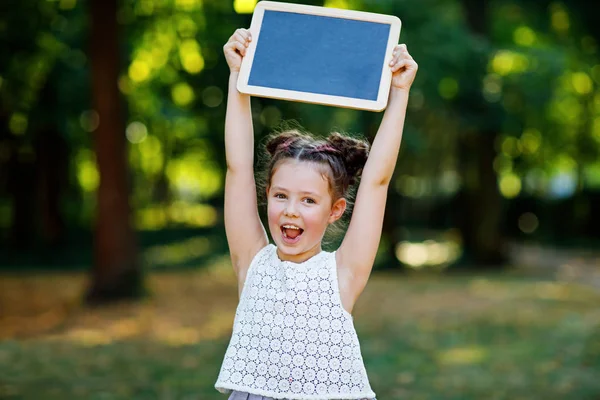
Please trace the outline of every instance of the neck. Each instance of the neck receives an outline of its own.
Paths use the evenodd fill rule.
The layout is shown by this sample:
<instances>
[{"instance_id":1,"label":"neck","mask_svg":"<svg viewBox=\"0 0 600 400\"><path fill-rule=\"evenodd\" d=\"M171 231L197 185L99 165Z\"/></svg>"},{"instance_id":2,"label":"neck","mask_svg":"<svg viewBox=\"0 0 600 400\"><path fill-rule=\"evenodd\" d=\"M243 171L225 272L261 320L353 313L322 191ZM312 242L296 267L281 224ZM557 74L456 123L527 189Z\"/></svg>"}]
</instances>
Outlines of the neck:
<instances>
[{"instance_id":1,"label":"neck","mask_svg":"<svg viewBox=\"0 0 600 400\"><path fill-rule=\"evenodd\" d=\"M289 254L282 252L278 246L277 250L277 254L278 258L282 261L286 261L296 263L302 263L308 260L314 256L322 252L321 243L319 242L312 248L302 253L298 254Z\"/></svg>"}]
</instances>

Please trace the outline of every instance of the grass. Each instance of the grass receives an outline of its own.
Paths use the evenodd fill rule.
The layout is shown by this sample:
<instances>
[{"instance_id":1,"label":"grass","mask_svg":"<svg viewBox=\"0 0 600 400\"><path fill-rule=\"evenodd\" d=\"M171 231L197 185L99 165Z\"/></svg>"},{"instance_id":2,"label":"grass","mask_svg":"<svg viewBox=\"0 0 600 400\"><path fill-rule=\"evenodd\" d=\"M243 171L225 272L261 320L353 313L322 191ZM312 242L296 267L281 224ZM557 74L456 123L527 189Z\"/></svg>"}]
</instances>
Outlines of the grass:
<instances>
[{"instance_id":1,"label":"grass","mask_svg":"<svg viewBox=\"0 0 600 400\"><path fill-rule=\"evenodd\" d=\"M370 381L379 399L486 400L515 399L565 399L600 400L600 293L590 288L529 276L508 275L452 276L403 276L379 273L373 276L355 309L354 316ZM237 300L237 294L229 263L222 259L203 271L157 272L148 275L148 284L153 296L143 302L87 310L78 303L86 284L85 276L79 273L22 276L6 274L0 276L0 399L227 399L213 388L229 337Z\"/></svg>"}]
</instances>

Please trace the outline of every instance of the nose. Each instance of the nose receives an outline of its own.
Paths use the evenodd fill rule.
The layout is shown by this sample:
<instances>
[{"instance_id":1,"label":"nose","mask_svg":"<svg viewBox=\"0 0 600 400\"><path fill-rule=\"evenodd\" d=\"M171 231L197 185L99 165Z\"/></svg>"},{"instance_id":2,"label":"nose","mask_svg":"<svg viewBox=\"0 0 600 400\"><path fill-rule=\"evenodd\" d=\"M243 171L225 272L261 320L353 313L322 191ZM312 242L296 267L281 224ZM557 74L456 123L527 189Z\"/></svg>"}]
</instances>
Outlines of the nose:
<instances>
[{"instance_id":1,"label":"nose","mask_svg":"<svg viewBox=\"0 0 600 400\"><path fill-rule=\"evenodd\" d=\"M285 209L284 207L284 215L288 217L296 217L298 216L296 210L295 211L295 206L293 202L289 202L286 205Z\"/></svg>"}]
</instances>

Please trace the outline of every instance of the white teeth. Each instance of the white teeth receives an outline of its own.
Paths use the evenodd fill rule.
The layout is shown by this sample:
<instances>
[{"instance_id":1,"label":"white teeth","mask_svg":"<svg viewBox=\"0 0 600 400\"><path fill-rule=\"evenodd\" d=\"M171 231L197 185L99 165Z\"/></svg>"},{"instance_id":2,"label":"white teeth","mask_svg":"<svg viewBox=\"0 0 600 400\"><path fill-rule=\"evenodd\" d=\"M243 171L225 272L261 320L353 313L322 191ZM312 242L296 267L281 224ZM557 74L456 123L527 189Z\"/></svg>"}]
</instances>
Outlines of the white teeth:
<instances>
[{"instance_id":1,"label":"white teeth","mask_svg":"<svg viewBox=\"0 0 600 400\"><path fill-rule=\"evenodd\" d=\"M291 229L300 230L300 228L292 225L283 225L283 228L287 229Z\"/></svg>"}]
</instances>

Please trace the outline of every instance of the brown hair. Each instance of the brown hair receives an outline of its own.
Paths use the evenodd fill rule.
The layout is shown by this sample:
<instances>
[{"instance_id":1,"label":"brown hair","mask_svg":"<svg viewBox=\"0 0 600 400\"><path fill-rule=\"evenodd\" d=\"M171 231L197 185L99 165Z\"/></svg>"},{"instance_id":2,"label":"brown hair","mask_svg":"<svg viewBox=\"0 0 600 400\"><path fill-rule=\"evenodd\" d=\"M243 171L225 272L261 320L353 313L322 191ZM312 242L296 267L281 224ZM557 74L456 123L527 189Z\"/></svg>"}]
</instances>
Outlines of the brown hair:
<instances>
[{"instance_id":1,"label":"brown hair","mask_svg":"<svg viewBox=\"0 0 600 400\"><path fill-rule=\"evenodd\" d=\"M296 129L290 129L271 136L266 143L266 149L270 157L267 166L265 180L268 189L274 171L280 163L286 160L291 160L311 162L328 167L323 171L328 180L333 202L342 197L346 198L359 177L368 157L369 145L367 141L357 139L335 132L331 133L326 139L318 139L307 133L303 133Z\"/></svg>"}]
</instances>

